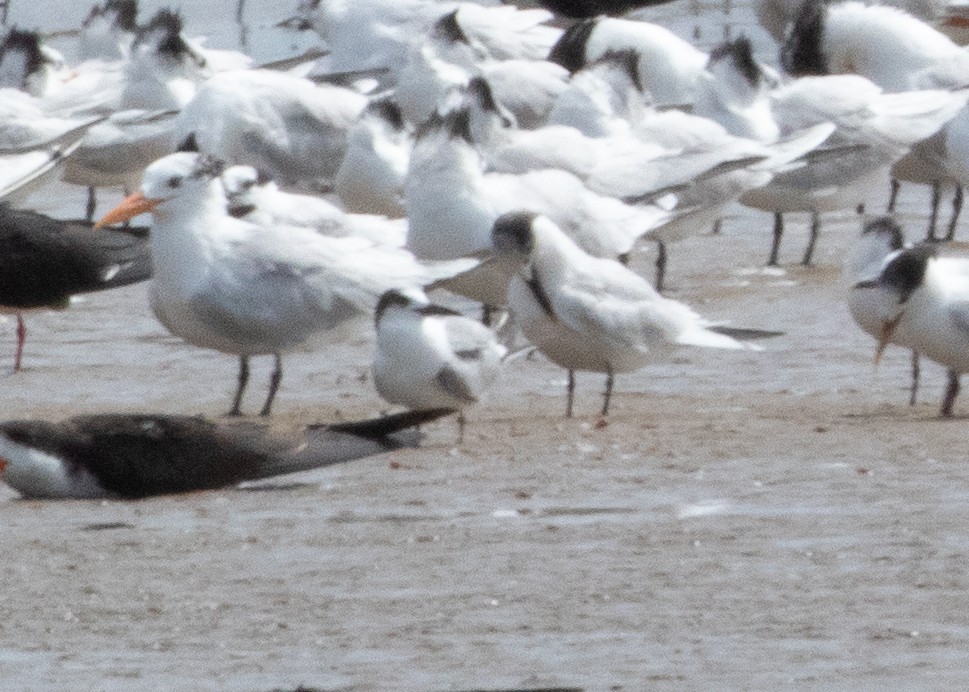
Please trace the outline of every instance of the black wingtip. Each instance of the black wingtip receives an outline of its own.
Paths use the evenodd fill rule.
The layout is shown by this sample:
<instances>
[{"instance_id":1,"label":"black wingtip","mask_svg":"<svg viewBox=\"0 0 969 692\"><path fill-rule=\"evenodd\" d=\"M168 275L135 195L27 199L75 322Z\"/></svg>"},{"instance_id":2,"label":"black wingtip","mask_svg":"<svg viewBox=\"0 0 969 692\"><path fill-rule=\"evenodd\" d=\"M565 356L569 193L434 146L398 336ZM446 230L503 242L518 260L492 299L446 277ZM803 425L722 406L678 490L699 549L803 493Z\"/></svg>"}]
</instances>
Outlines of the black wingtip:
<instances>
[{"instance_id":1,"label":"black wingtip","mask_svg":"<svg viewBox=\"0 0 969 692\"><path fill-rule=\"evenodd\" d=\"M201 150L197 140L196 134L192 132L182 141L176 149L176 152L200 153Z\"/></svg>"},{"instance_id":2,"label":"black wingtip","mask_svg":"<svg viewBox=\"0 0 969 692\"><path fill-rule=\"evenodd\" d=\"M560 65L573 73L585 66L587 60L586 51L587 44L599 21L595 17L578 22L566 30L552 48L548 57L549 61Z\"/></svg>"},{"instance_id":3,"label":"black wingtip","mask_svg":"<svg viewBox=\"0 0 969 692\"><path fill-rule=\"evenodd\" d=\"M457 412L452 409L432 409L420 411L412 411L361 421L325 426L311 426L311 429L326 428L332 431L345 433L368 438L381 438L425 424Z\"/></svg>"}]
</instances>

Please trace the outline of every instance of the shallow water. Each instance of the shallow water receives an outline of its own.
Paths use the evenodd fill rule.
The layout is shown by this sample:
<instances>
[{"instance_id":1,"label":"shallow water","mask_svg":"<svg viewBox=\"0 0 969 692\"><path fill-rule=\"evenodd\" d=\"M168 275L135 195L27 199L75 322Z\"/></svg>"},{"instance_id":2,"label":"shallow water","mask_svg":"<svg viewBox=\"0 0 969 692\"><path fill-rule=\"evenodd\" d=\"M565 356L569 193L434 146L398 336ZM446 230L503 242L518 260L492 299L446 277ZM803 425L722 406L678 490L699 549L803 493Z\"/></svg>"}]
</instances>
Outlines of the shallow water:
<instances>
[{"instance_id":1,"label":"shallow water","mask_svg":"<svg viewBox=\"0 0 969 692\"><path fill-rule=\"evenodd\" d=\"M262 485L260 493L231 490L135 502L23 502L5 489L0 496L0 582L0 683L6 689L269 689L304 685L337 689L451 689L558 686L612 689L804 686L912 686L964 686L969 623L964 605L969 569L964 417L942 422L934 416L943 384L942 370L926 363L921 405L906 407L908 354L892 349L876 372L871 340L850 322L839 282L839 262L858 227L851 214L833 215L826 222L813 269L796 266L807 235L801 219L785 238L782 270L763 270L771 232L768 215L733 207L720 237L699 236L671 247L670 292L710 318L786 332L758 353L683 351L674 360L619 377L609 426L595 426L603 377L580 374L575 420L563 420L565 373L539 359L515 362L488 404L471 412L467 440L458 445L452 420L430 426L424 447ZM0 410L5 417L64 417L98 411L137 410L218 415L227 409L235 378L235 358L182 345L154 320L142 286L84 297L65 312L31 314L24 373L0 375ZM368 416L384 408L368 379L370 334L365 324L357 339L316 353L289 355L277 409L280 419L335 420ZM654 11L659 20L706 45L753 28L747 4L679 2ZM271 28L291 10L287 4L247 1L248 39L258 61L283 57L309 44ZM213 47L238 46L235 2L185 3L189 34L207 34ZM11 22L53 30L72 28L88 10L63 3L11 1ZM37 200L41 210L68 217L83 209L82 192L64 187ZM911 188L902 197L902 219L920 229L925 219L925 192ZM256 362L247 409L257 409L271 363ZM0 324L0 363L13 361L14 320ZM653 256L647 247L633 264L649 276ZM143 3L142 17L167 3Z\"/></svg>"}]
</instances>

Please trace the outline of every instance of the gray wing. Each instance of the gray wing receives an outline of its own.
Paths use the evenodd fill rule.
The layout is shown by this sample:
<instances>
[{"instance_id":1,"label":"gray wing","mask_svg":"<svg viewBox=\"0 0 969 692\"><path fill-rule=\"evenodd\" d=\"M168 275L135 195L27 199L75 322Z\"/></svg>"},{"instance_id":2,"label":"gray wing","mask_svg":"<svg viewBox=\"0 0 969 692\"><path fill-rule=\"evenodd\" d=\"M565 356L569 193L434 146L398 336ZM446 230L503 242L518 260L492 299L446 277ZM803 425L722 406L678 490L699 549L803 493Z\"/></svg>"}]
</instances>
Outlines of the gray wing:
<instances>
[{"instance_id":1,"label":"gray wing","mask_svg":"<svg viewBox=\"0 0 969 692\"><path fill-rule=\"evenodd\" d=\"M437 375L436 380L441 387L452 396L462 401L470 403L474 403L478 402L478 398L474 393L463 375L455 369L448 365L444 365Z\"/></svg>"}]
</instances>

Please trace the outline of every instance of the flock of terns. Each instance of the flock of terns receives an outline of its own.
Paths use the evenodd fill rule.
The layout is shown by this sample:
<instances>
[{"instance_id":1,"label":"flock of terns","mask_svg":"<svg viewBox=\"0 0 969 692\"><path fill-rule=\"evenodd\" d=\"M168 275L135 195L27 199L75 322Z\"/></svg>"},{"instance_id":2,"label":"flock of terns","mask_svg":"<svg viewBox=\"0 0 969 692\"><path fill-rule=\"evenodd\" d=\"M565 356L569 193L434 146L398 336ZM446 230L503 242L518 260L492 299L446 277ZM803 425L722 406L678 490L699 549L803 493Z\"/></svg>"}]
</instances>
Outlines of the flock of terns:
<instances>
[{"instance_id":1,"label":"flock of terns","mask_svg":"<svg viewBox=\"0 0 969 692\"><path fill-rule=\"evenodd\" d=\"M169 416L84 415L61 423L21 421L0 424L0 473L24 497L134 497L222 485L358 457L413 442L407 429L452 412L477 404L510 358L535 351L569 371L567 415L573 415L574 371L594 371L607 377L602 417L608 414L613 380L679 347L750 349L778 333L714 324L661 292L673 242L714 227L730 204L742 204L775 214L769 265L779 262L784 213L811 212L812 236L802 262L810 265L824 212L865 207L873 191L908 181L935 189L930 238L934 239L940 190L969 184L969 53L952 40L967 25L959 2L758 2L757 15L779 43L778 59L764 61L744 36L704 51L649 19L649 2L565 1L509 4L420 0L303 0L283 25L318 32L322 55L260 67L239 52L213 50L184 32L179 14L166 9L140 24L134 0L108 0L92 9L79 34L77 59L69 63L33 32L10 28L0 46L0 195L0 305L18 315L18 370L25 337L23 310L66 306L70 295L148 280L152 311L165 327L190 345L239 356L238 379L229 414L242 414L251 357L271 354L276 362L260 414L269 416L283 377L283 354L333 344L363 319L375 322L374 384L383 398L412 412L360 423L308 429L282 440L266 427ZM961 373L969 370L969 260L940 255L937 241L907 245L898 224L888 216L868 220L845 267L852 315L879 345L898 344L951 369L942 414L951 415ZM51 219L30 210L30 196L56 178L89 188L86 222ZM657 267L652 283L625 265L640 242L657 243ZM429 296L446 290L482 304L481 320L432 302ZM124 187L127 197L96 222L97 188ZM146 228L128 225L143 213L152 215Z\"/></svg>"}]
</instances>

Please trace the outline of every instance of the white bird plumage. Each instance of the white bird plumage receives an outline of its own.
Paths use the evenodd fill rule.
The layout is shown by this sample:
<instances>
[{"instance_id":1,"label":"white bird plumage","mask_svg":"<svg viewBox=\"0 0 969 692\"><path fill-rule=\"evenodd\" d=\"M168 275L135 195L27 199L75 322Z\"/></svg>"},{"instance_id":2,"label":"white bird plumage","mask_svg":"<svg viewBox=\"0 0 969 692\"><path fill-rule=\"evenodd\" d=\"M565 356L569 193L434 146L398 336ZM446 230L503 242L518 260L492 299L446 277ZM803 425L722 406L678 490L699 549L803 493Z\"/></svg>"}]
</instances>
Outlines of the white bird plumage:
<instances>
[{"instance_id":1,"label":"white bird plumage","mask_svg":"<svg viewBox=\"0 0 969 692\"><path fill-rule=\"evenodd\" d=\"M151 306L159 320L173 333L198 346L240 355L240 379L231 413L237 414L248 374L248 357L268 353L276 357L276 367L262 414L268 415L282 374L281 353L308 348L333 337L334 330L371 313L380 295L387 289L426 285L474 266L477 261L469 260L429 266L418 262L408 251L353 237L331 238L305 228L256 224L229 216L223 183L220 177L225 164L211 156L182 152L164 157L147 168L141 189L100 220L103 226L151 210L154 219L151 236L154 271L150 291Z\"/></svg>"},{"instance_id":2,"label":"white bird plumage","mask_svg":"<svg viewBox=\"0 0 969 692\"><path fill-rule=\"evenodd\" d=\"M500 217L494 224L493 237L496 253L510 257L518 268L508 287L508 304L514 319L525 335L546 357L570 371L567 415L571 415L574 380L570 372L578 369L608 374L606 394L602 415L607 415L614 374L637 370L679 346L687 345L731 349L757 348L725 334L710 330L711 325L685 304L660 295L640 276L614 260L590 256L571 240L549 219L530 212L511 212Z\"/></svg>"},{"instance_id":3,"label":"white bird plumage","mask_svg":"<svg viewBox=\"0 0 969 692\"><path fill-rule=\"evenodd\" d=\"M401 291L391 290L382 295L376 310L376 337L373 367L374 382L378 392L386 401L416 410L447 408L459 411L459 422L463 429L464 409L479 402L498 374L507 350L497 339L492 331L480 323L451 310L431 303L420 288Z\"/></svg>"}]
</instances>

